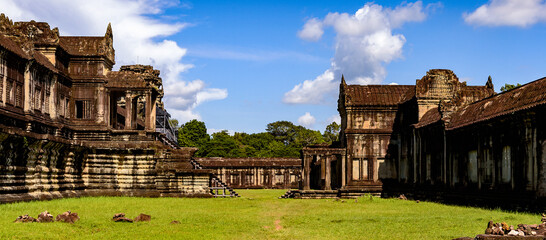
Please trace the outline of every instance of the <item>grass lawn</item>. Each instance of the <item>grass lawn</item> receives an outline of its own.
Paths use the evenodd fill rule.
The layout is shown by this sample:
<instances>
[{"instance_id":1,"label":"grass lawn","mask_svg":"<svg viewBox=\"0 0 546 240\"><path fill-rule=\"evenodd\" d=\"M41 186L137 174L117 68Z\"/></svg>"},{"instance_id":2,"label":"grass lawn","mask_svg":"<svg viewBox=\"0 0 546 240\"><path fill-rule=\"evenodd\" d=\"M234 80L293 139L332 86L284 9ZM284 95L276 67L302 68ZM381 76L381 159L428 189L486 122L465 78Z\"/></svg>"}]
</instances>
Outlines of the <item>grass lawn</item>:
<instances>
[{"instance_id":1,"label":"grass lawn","mask_svg":"<svg viewBox=\"0 0 546 240\"><path fill-rule=\"evenodd\" d=\"M442 205L435 203L364 197L354 200L337 201L330 199L277 199L286 191L282 190L237 190L242 197L218 199L103 197L63 199L50 201L7 204L0 205L0 239L245 239L451 239L456 237L471 236L483 233L489 219L497 222L506 221L509 225L540 223L540 216L535 214L512 213L495 210ZM19 215L28 214L36 218L38 214L46 209L55 216L67 210L78 213L81 219L73 225L58 222L52 223L12 223ZM111 221L112 215L123 211L130 219L142 212L152 216L152 222L126 223L116 223ZM182 224L168 224L174 220L178 221Z\"/></svg>"}]
</instances>

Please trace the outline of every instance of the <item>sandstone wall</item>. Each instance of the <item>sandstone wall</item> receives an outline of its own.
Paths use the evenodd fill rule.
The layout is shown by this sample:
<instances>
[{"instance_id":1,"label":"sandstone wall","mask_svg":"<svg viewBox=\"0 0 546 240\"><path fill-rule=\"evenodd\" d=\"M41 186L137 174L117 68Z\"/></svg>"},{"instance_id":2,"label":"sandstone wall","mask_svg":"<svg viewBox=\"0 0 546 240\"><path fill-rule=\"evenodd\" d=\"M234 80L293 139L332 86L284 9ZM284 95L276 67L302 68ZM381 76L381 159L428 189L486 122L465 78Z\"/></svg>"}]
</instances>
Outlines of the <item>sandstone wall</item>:
<instances>
[{"instance_id":1,"label":"sandstone wall","mask_svg":"<svg viewBox=\"0 0 546 240\"><path fill-rule=\"evenodd\" d=\"M13 134L0 132L0 203L19 201L40 200L68 197L91 196L142 196L149 197L172 196L211 196L209 192L209 183L210 173L206 171L195 171L188 165L191 152L181 152L169 153L169 150L160 148L131 148L123 150L119 148L92 148L79 145L74 141L43 139L38 139L29 134ZM159 167L168 157L172 162L185 167Z\"/></svg>"}]
</instances>

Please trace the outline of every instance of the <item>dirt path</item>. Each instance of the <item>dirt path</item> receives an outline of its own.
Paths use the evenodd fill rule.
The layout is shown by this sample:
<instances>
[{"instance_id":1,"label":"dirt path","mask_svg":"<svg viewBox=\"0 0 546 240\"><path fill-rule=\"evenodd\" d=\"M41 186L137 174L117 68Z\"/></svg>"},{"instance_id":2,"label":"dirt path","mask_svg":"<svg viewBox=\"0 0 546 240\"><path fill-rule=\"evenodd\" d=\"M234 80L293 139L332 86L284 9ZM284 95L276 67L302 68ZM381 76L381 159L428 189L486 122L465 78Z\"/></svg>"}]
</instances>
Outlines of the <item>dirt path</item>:
<instances>
[{"instance_id":1,"label":"dirt path","mask_svg":"<svg viewBox=\"0 0 546 240\"><path fill-rule=\"evenodd\" d=\"M281 224L280 225L281 221L282 220L278 219L277 220L276 219L274 223L275 227L276 228L274 229L278 231L283 229L282 225Z\"/></svg>"}]
</instances>

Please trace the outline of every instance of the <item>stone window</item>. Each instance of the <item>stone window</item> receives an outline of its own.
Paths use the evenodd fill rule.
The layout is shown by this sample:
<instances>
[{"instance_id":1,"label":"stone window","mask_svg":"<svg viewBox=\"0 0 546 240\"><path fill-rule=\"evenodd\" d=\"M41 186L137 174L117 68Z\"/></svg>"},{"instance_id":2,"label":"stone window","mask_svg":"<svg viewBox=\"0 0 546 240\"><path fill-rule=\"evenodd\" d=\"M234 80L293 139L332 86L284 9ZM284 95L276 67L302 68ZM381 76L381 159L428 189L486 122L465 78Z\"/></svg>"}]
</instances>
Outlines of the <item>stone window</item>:
<instances>
[{"instance_id":1,"label":"stone window","mask_svg":"<svg viewBox=\"0 0 546 240\"><path fill-rule=\"evenodd\" d=\"M0 77L3 78L5 74L6 61L5 58L0 57Z\"/></svg>"},{"instance_id":2,"label":"stone window","mask_svg":"<svg viewBox=\"0 0 546 240\"><path fill-rule=\"evenodd\" d=\"M510 146L504 146L502 153L502 160L501 175L501 179L502 183L510 183L511 179L511 150Z\"/></svg>"},{"instance_id":3,"label":"stone window","mask_svg":"<svg viewBox=\"0 0 546 240\"><path fill-rule=\"evenodd\" d=\"M60 95L59 106L59 107L58 111L59 115L64 117L65 115L65 110L66 106L65 103L65 99L64 95Z\"/></svg>"},{"instance_id":4,"label":"stone window","mask_svg":"<svg viewBox=\"0 0 546 240\"><path fill-rule=\"evenodd\" d=\"M45 107L44 108L44 113L49 113L49 109L50 105L49 103L50 99L50 93L46 93L45 96L44 101L45 105L44 103Z\"/></svg>"},{"instance_id":5,"label":"stone window","mask_svg":"<svg viewBox=\"0 0 546 240\"><path fill-rule=\"evenodd\" d=\"M296 174L290 174L290 183L295 183L297 181L296 178Z\"/></svg>"},{"instance_id":6,"label":"stone window","mask_svg":"<svg viewBox=\"0 0 546 240\"><path fill-rule=\"evenodd\" d=\"M281 173L277 173L275 176L275 184L279 184L278 183L282 184L284 181L284 175Z\"/></svg>"},{"instance_id":7,"label":"stone window","mask_svg":"<svg viewBox=\"0 0 546 240\"><path fill-rule=\"evenodd\" d=\"M352 167L352 179L355 180L368 180L368 161L367 159L357 158L353 158Z\"/></svg>"},{"instance_id":8,"label":"stone window","mask_svg":"<svg viewBox=\"0 0 546 240\"><path fill-rule=\"evenodd\" d=\"M249 185L253 185L254 184L253 181L253 174L249 173L248 172L245 176L245 184Z\"/></svg>"},{"instance_id":9,"label":"stone window","mask_svg":"<svg viewBox=\"0 0 546 240\"><path fill-rule=\"evenodd\" d=\"M231 179L230 180L231 184L235 185L239 185L239 177L240 177L238 173L234 173L230 175L232 177L230 177Z\"/></svg>"},{"instance_id":10,"label":"stone window","mask_svg":"<svg viewBox=\"0 0 546 240\"><path fill-rule=\"evenodd\" d=\"M7 81L6 92L6 99L7 103L13 104L14 100L13 95L14 97L13 90L13 86L14 82L12 81Z\"/></svg>"},{"instance_id":11,"label":"stone window","mask_svg":"<svg viewBox=\"0 0 546 240\"><path fill-rule=\"evenodd\" d=\"M79 119L91 119L92 117L92 110L91 101L89 100L76 100L75 103L75 108L76 118Z\"/></svg>"},{"instance_id":12,"label":"stone window","mask_svg":"<svg viewBox=\"0 0 546 240\"><path fill-rule=\"evenodd\" d=\"M268 172L264 172L263 175L263 184L267 186L269 185L270 176Z\"/></svg>"},{"instance_id":13,"label":"stone window","mask_svg":"<svg viewBox=\"0 0 546 240\"><path fill-rule=\"evenodd\" d=\"M64 116L67 117L69 113L69 98L67 97L65 98L64 111Z\"/></svg>"},{"instance_id":14,"label":"stone window","mask_svg":"<svg viewBox=\"0 0 546 240\"><path fill-rule=\"evenodd\" d=\"M16 84L15 95L15 106L23 108L23 85L19 83Z\"/></svg>"},{"instance_id":15,"label":"stone window","mask_svg":"<svg viewBox=\"0 0 546 240\"><path fill-rule=\"evenodd\" d=\"M490 153L490 149L486 149L484 150L483 151L483 166L481 166L479 167L484 170L482 172L483 174L482 178L484 183L492 183L494 165L492 157Z\"/></svg>"},{"instance_id":16,"label":"stone window","mask_svg":"<svg viewBox=\"0 0 546 240\"><path fill-rule=\"evenodd\" d=\"M478 179L477 169L477 151L475 150L473 150L468 152L468 174L469 182L476 183Z\"/></svg>"},{"instance_id":17,"label":"stone window","mask_svg":"<svg viewBox=\"0 0 546 240\"><path fill-rule=\"evenodd\" d=\"M42 92L41 87L37 86L35 88L34 102L35 100L34 107L35 109L39 111L41 111L41 98Z\"/></svg>"}]
</instances>

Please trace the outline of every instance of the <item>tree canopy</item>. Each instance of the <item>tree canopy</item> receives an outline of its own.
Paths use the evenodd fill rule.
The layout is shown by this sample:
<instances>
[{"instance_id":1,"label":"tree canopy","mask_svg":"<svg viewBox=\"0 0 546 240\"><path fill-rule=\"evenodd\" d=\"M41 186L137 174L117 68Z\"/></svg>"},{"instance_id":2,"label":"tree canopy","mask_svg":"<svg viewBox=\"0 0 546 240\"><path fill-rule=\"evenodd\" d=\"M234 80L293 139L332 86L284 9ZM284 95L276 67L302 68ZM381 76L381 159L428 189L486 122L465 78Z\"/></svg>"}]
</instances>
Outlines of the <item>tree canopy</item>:
<instances>
[{"instance_id":1,"label":"tree canopy","mask_svg":"<svg viewBox=\"0 0 546 240\"><path fill-rule=\"evenodd\" d=\"M521 86L521 84L517 83L517 85L510 84L506 83L505 85L500 88L501 92L509 91L510 90L517 87Z\"/></svg>"},{"instance_id":2,"label":"tree canopy","mask_svg":"<svg viewBox=\"0 0 546 240\"><path fill-rule=\"evenodd\" d=\"M179 145L183 147L195 147L199 148L195 155L199 157L228 157L232 158L245 157L300 157L300 151L303 147L315 144L326 143L331 143L338 140L340 126L336 123L330 123L322 135L319 131L308 129L302 126L295 125L291 122L287 121L279 121L268 124L265 132L249 134L245 133L237 132L230 136L226 130L208 135L205 123L197 120L192 120L180 126L178 138Z\"/></svg>"}]
</instances>

